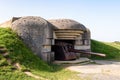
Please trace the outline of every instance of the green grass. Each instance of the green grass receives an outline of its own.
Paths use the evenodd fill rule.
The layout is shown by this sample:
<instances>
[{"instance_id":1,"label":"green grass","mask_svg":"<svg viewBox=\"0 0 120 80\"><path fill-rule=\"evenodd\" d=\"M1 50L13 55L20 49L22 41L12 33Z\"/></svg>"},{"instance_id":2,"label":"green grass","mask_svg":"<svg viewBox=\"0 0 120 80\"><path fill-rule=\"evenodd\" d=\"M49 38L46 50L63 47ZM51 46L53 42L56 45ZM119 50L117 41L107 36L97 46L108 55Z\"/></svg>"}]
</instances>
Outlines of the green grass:
<instances>
[{"instance_id":1,"label":"green grass","mask_svg":"<svg viewBox=\"0 0 120 80\"><path fill-rule=\"evenodd\" d=\"M32 51L28 48L26 46L14 32L10 29L4 28L0 28L0 46L2 46L7 49L7 52L9 52L9 56L8 54L7 58L3 57L0 53L0 80L35 80L34 78L30 77L23 73L23 71L28 70L32 72L32 73L42 77L45 78L47 78L49 80L66 80L71 79L76 80L80 80L80 77L76 76L77 73L69 71L65 69L60 66L51 64L48 64L44 62L38 57L32 53ZM21 71L14 69L16 68L12 65L17 62L21 64L19 65L23 68L22 69ZM6 59L9 58L13 61L11 62L13 63L9 64Z\"/></svg>"},{"instance_id":2,"label":"green grass","mask_svg":"<svg viewBox=\"0 0 120 80\"><path fill-rule=\"evenodd\" d=\"M92 59L104 59L115 60L119 60L120 62L120 43L118 42L102 42L94 40L91 40L91 44L92 42L91 46L91 50L94 52L98 52L106 54L106 57L104 57L92 56Z\"/></svg>"}]
</instances>

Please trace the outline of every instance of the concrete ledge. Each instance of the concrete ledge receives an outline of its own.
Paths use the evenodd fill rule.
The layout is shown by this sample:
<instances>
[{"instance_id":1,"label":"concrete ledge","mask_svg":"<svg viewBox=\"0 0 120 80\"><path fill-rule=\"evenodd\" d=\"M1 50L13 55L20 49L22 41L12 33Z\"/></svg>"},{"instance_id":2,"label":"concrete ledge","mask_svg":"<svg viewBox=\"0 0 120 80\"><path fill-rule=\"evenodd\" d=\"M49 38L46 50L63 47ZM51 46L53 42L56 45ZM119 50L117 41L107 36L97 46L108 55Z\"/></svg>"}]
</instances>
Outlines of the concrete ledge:
<instances>
[{"instance_id":1,"label":"concrete ledge","mask_svg":"<svg viewBox=\"0 0 120 80\"><path fill-rule=\"evenodd\" d=\"M74 49L83 50L90 49L90 45L86 46L88 45L82 45L80 46L78 45L73 46L76 48Z\"/></svg>"},{"instance_id":2,"label":"concrete ledge","mask_svg":"<svg viewBox=\"0 0 120 80\"><path fill-rule=\"evenodd\" d=\"M86 62L90 61L90 59L86 58L79 58L79 59L68 61L57 61L57 60L52 63L59 64L74 64Z\"/></svg>"}]
</instances>

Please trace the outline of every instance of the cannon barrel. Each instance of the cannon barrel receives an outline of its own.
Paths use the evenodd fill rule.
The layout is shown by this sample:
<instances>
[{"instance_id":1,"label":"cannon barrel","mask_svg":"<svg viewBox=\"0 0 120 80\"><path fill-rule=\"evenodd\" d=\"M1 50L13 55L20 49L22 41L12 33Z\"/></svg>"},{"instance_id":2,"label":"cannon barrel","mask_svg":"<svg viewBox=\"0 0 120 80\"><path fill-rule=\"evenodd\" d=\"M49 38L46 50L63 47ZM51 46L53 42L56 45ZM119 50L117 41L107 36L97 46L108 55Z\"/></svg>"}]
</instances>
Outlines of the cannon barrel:
<instances>
[{"instance_id":1,"label":"cannon barrel","mask_svg":"<svg viewBox=\"0 0 120 80\"><path fill-rule=\"evenodd\" d=\"M99 53L92 52L90 51L82 50L72 49L74 48L68 50L71 52L80 53L85 54L89 54L98 56L105 57L106 55L107 54Z\"/></svg>"}]
</instances>

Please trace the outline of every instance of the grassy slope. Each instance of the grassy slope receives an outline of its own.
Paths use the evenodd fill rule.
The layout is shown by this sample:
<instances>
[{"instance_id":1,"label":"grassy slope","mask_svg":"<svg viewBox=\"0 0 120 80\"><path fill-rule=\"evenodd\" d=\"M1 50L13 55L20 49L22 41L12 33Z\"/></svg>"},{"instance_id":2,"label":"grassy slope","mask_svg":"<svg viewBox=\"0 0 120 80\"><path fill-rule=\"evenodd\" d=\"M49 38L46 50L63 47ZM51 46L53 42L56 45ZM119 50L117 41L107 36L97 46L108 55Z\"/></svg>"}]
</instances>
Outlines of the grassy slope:
<instances>
[{"instance_id":1,"label":"grassy slope","mask_svg":"<svg viewBox=\"0 0 120 80\"><path fill-rule=\"evenodd\" d=\"M12 59L12 63L10 64L8 64L6 58L4 58L0 53L0 80L36 80L33 78L29 77L22 72L23 71L25 70L29 70L33 73L43 77L44 78L46 78L50 80L65 80L72 79L74 76L74 80L80 80L79 77L77 77L75 73L64 69L62 67L55 65L49 65L41 60L41 59L34 55L29 48L26 47L23 43L18 37L18 36L9 29L0 28L0 47L1 45L5 47L10 54L7 57L11 59ZM22 71L17 71L19 70L13 70L14 66L12 64L16 63L16 62L20 63L20 64L22 67Z\"/></svg>"},{"instance_id":2,"label":"grassy slope","mask_svg":"<svg viewBox=\"0 0 120 80\"><path fill-rule=\"evenodd\" d=\"M120 60L120 43L118 42L119 43L111 42L102 42L94 40L91 40L91 44L92 42L91 47L92 51L95 52L105 53L106 55L106 57L104 58L102 57L92 56L93 59L105 59L116 60Z\"/></svg>"}]
</instances>

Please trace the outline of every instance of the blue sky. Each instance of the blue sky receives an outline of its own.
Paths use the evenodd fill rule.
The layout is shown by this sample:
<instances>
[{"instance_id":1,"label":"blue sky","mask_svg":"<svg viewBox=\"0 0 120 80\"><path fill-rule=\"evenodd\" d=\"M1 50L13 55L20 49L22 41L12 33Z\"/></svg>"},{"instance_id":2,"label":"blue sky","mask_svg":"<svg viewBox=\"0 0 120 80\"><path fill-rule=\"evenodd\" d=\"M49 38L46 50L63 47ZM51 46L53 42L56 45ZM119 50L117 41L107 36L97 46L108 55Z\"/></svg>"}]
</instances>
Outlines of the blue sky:
<instances>
[{"instance_id":1,"label":"blue sky","mask_svg":"<svg viewBox=\"0 0 120 80\"><path fill-rule=\"evenodd\" d=\"M119 29L120 25L120 0L1 0L0 3L0 23L4 22L5 21L10 19L15 16L40 16L46 19L66 18L73 19L83 24L91 30L91 35L92 39L95 39L101 41L120 41L120 37L119 33L120 33Z\"/></svg>"}]
</instances>

